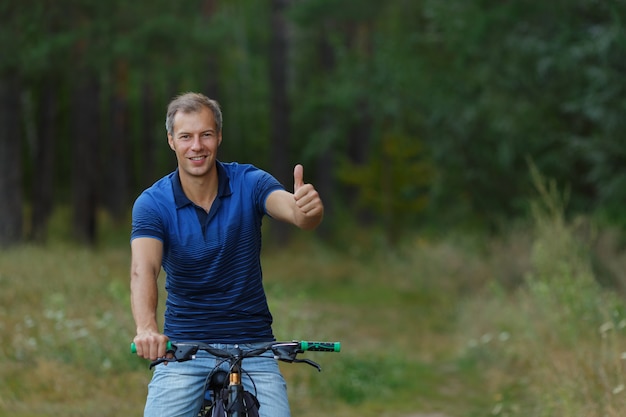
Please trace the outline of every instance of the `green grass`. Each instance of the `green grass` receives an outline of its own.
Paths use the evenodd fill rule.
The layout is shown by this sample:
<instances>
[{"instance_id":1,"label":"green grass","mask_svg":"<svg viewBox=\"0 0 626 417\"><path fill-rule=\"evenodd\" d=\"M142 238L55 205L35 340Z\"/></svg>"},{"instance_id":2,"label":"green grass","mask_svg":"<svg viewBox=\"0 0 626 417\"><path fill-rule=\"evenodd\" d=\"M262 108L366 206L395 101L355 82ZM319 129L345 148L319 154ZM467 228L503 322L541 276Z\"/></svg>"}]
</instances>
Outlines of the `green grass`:
<instances>
[{"instance_id":1,"label":"green grass","mask_svg":"<svg viewBox=\"0 0 626 417\"><path fill-rule=\"evenodd\" d=\"M289 385L293 415L306 417L324 414L336 416L406 416L437 411L451 417L496 415L505 416L616 416L626 414L626 389L623 375L626 358L626 313L621 292L624 276L616 274L611 287L601 286L593 266L594 242L603 241L602 251L612 253L613 271L626 271L626 256L618 244L607 245L600 230L591 238L580 222L567 222L557 211L537 213L533 224L490 240L453 236L432 240L414 237L392 250L374 239L356 239L338 248L310 240L298 240L282 251L268 246L263 254L265 282L277 339L341 340L342 353L311 353L307 356L321 364L324 372L296 364L281 364ZM141 415L150 373L146 363L127 352L134 328L130 311L128 285L129 245L118 238L108 238L107 244L89 250L57 241L44 246L22 246L0 252L0 353L0 415L27 416Z\"/></svg>"}]
</instances>

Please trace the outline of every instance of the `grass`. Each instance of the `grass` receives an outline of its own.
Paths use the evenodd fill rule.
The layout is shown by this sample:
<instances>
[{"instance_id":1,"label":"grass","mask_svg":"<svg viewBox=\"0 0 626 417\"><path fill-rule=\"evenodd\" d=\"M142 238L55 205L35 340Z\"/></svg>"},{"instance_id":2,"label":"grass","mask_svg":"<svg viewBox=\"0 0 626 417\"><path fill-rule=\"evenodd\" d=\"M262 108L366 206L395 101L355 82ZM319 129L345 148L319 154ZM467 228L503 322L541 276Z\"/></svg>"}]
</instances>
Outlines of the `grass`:
<instances>
[{"instance_id":1,"label":"grass","mask_svg":"<svg viewBox=\"0 0 626 417\"><path fill-rule=\"evenodd\" d=\"M264 270L268 296L275 319L274 331L278 339L341 340L344 352L337 354L312 353L308 356L319 362L325 371L318 373L312 368L288 364L282 366L289 383L294 416L318 415L320 409L333 410L334 415L376 415L442 408L450 395L463 395L462 384L447 360L454 350L449 332L453 327L454 312L441 309L449 301L434 288L426 288L412 271L412 261L407 254L381 254L367 262L364 256L353 256L310 241L302 241L283 251L266 250ZM81 415L95 412L98 416L140 415L150 374L145 363L128 353L128 343L132 338L134 329L128 299L129 248L115 245L106 248L88 249L58 243L47 246L24 246L0 252L0 334L5 365L0 370L0 415L24 416Z\"/></svg>"},{"instance_id":2,"label":"grass","mask_svg":"<svg viewBox=\"0 0 626 417\"><path fill-rule=\"evenodd\" d=\"M76 416L89 414L111 416L137 412L126 399L129 395L143 395L146 377L139 372L143 366L128 354L129 330L133 329L130 318L127 285L127 255L121 250L94 251L70 246L41 247L26 246L4 251L0 256L0 337L3 342L0 353L4 359L0 380L0 415L30 416L39 415L61 415Z\"/></svg>"},{"instance_id":3,"label":"grass","mask_svg":"<svg viewBox=\"0 0 626 417\"><path fill-rule=\"evenodd\" d=\"M393 250L364 235L336 248L311 240L297 240L287 249L266 248L263 256L265 282L278 339L341 340L341 354L311 353L307 356L321 364L324 372L293 364L280 364L288 381L293 415L307 417L322 414L337 416L406 416L437 411L447 416L617 416L626 414L625 362L626 314L621 289L625 287L626 258L618 239L602 239L608 232L594 231L583 221L567 221L557 206L537 207L532 224L488 240L452 235L436 240L413 237ZM141 415L150 373L146 363L127 352L134 329L128 299L129 246L114 239L105 246L88 249L57 242L44 246L22 246L0 252L0 353L4 359L0 372L0 415L27 416ZM601 279L594 261L597 241L604 255L611 253L611 279Z\"/></svg>"}]
</instances>

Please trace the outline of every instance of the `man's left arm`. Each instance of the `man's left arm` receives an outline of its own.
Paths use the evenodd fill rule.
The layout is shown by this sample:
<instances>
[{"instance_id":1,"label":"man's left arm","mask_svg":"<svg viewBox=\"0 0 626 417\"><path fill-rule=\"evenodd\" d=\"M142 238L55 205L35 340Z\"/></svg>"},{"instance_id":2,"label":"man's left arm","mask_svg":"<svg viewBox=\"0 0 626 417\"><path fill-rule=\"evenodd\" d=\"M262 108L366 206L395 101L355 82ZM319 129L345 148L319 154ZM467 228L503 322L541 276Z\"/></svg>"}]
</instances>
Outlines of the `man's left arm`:
<instances>
[{"instance_id":1,"label":"man's left arm","mask_svg":"<svg viewBox=\"0 0 626 417\"><path fill-rule=\"evenodd\" d=\"M310 230L314 229L321 223L324 212L324 206L317 190L310 184L305 184L303 180L303 166L298 164L294 169L294 193L283 190L276 190L269 194L266 201L266 209L268 213L272 218L293 224L298 227L305 230Z\"/></svg>"}]
</instances>

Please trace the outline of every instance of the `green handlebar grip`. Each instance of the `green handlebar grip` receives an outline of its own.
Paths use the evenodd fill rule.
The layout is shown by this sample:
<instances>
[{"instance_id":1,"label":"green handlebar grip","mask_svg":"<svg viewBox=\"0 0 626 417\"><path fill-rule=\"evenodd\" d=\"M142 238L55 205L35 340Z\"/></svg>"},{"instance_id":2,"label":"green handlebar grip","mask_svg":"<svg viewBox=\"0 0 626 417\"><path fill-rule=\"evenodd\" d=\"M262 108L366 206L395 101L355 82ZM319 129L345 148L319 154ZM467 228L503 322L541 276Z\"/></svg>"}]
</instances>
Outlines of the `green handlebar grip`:
<instances>
[{"instance_id":1,"label":"green handlebar grip","mask_svg":"<svg viewBox=\"0 0 626 417\"><path fill-rule=\"evenodd\" d=\"M132 342L130 346L131 353L137 353L136 346L134 342ZM172 344L169 340L167 343L166 350L171 350L172 348Z\"/></svg>"},{"instance_id":2,"label":"green handlebar grip","mask_svg":"<svg viewBox=\"0 0 626 417\"><path fill-rule=\"evenodd\" d=\"M334 352L340 352L341 346L341 342L327 342L305 341L301 341L300 344L301 349L305 351L313 351Z\"/></svg>"}]
</instances>

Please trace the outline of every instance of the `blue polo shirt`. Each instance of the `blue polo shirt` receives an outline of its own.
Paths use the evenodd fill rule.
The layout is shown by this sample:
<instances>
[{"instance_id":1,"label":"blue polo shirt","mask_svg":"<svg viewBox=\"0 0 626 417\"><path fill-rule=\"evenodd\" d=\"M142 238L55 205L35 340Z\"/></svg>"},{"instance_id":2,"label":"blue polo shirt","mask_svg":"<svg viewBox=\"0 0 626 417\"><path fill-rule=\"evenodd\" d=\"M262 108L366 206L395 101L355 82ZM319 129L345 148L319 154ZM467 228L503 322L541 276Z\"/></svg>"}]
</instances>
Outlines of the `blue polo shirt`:
<instances>
[{"instance_id":1,"label":"blue polo shirt","mask_svg":"<svg viewBox=\"0 0 626 417\"><path fill-rule=\"evenodd\" d=\"M272 320L262 284L262 273L260 261L262 217L266 214L265 203L267 196L273 191L284 188L272 175L251 165L234 163L218 163L218 192L209 213L189 200L183 192L177 170L164 177L140 194L133 207L131 240L140 237L154 238L163 241L163 268L166 274L167 299L163 332L171 339L177 341L201 341L207 343L248 343L274 340L271 327Z\"/></svg>"}]
</instances>

